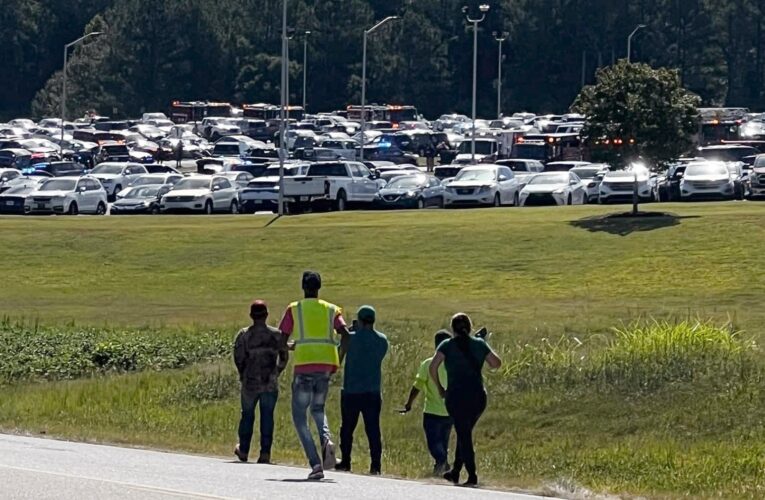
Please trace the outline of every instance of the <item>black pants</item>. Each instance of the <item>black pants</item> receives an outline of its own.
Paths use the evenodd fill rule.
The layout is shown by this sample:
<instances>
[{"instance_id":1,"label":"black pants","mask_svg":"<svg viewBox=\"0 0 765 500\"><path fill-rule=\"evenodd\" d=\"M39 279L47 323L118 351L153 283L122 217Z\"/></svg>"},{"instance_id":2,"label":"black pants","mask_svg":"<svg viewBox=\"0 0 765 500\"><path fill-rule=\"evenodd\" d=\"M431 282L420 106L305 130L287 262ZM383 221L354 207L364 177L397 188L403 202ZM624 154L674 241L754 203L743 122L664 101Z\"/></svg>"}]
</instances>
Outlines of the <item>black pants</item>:
<instances>
[{"instance_id":1,"label":"black pants","mask_svg":"<svg viewBox=\"0 0 765 500\"><path fill-rule=\"evenodd\" d=\"M359 417L363 415L365 431L368 439L371 458L371 467L378 470L381 466L382 444L381 439L380 418L382 399L380 392L372 393L350 394L343 392L341 396L341 413L342 421L340 433L340 447L342 454L342 462L347 465L351 464L353 440L353 435L358 423Z\"/></svg>"},{"instance_id":2,"label":"black pants","mask_svg":"<svg viewBox=\"0 0 765 500\"><path fill-rule=\"evenodd\" d=\"M475 454L473 442L473 430L486 407L487 401L485 390L483 388L475 391L454 393L451 391L447 391L446 406L448 411L454 422L457 441L453 470L459 473L464 465L469 475L474 476L476 473Z\"/></svg>"}]
</instances>

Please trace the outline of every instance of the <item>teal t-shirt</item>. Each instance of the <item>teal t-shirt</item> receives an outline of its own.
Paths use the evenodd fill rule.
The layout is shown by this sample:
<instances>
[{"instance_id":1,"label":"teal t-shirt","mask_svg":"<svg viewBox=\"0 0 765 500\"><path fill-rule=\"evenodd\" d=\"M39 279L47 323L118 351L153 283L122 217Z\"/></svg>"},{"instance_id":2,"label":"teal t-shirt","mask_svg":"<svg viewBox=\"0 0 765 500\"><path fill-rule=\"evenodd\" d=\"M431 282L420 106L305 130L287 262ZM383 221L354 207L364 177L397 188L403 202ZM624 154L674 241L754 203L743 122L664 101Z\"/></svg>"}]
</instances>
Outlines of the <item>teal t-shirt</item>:
<instances>
[{"instance_id":1,"label":"teal t-shirt","mask_svg":"<svg viewBox=\"0 0 765 500\"><path fill-rule=\"evenodd\" d=\"M345 360L343 391L350 394L381 392L381 365L387 353L389 345L385 335L374 330L360 329L355 332L351 332L349 345Z\"/></svg>"},{"instance_id":2,"label":"teal t-shirt","mask_svg":"<svg viewBox=\"0 0 765 500\"><path fill-rule=\"evenodd\" d=\"M456 338L449 339L440 344L437 351L443 354L445 358L444 363L447 375L448 387L449 392L475 391L483 389L482 369L487 356L492 351L483 339L469 337L461 341L466 343L466 348L461 348L459 344L460 340Z\"/></svg>"}]
</instances>

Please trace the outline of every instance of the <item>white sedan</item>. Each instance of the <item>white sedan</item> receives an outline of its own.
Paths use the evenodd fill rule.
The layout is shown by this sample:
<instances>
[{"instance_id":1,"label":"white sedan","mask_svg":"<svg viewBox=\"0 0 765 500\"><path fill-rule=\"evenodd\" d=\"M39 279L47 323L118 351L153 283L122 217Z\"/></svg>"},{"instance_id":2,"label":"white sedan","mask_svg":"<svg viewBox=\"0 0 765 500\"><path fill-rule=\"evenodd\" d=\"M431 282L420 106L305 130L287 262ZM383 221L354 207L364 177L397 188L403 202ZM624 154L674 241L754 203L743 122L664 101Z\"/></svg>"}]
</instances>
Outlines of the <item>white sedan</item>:
<instances>
[{"instance_id":1,"label":"white sedan","mask_svg":"<svg viewBox=\"0 0 765 500\"><path fill-rule=\"evenodd\" d=\"M520 190L518 181L509 167L486 164L466 167L461 170L453 180L446 184L445 201L445 206L456 206L485 205L492 206L511 205L518 206Z\"/></svg>"},{"instance_id":2,"label":"white sedan","mask_svg":"<svg viewBox=\"0 0 765 500\"><path fill-rule=\"evenodd\" d=\"M181 211L202 212L206 214L211 214L215 212L229 212L233 214L239 213L239 199L238 190L230 180L223 176L212 176L201 175L185 178L176 183L172 191L161 198L160 207L162 212Z\"/></svg>"},{"instance_id":3,"label":"white sedan","mask_svg":"<svg viewBox=\"0 0 765 500\"><path fill-rule=\"evenodd\" d=\"M93 176L99 180L106 190L110 199L116 199L116 195L125 187L126 187L134 180L140 176L148 173L146 169L142 164L121 162L105 162L96 166L90 173Z\"/></svg>"},{"instance_id":4,"label":"white sedan","mask_svg":"<svg viewBox=\"0 0 765 500\"><path fill-rule=\"evenodd\" d=\"M587 203L587 190L586 186L577 175L571 172L549 172L535 175L522 190L520 196L520 206L566 205L581 204Z\"/></svg>"}]
</instances>

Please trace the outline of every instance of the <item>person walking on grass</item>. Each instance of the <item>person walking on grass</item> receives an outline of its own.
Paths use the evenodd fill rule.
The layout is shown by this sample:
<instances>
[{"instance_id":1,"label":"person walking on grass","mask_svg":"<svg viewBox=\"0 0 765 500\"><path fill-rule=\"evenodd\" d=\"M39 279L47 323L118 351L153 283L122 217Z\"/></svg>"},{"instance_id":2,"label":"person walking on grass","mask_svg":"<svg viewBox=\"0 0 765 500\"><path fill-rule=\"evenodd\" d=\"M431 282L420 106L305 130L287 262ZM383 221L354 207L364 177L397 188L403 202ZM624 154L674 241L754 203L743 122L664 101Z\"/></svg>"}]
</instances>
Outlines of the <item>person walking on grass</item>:
<instances>
[{"instance_id":1,"label":"person walking on grass","mask_svg":"<svg viewBox=\"0 0 765 500\"><path fill-rule=\"evenodd\" d=\"M501 366L501 360L482 338L477 338L470 335L472 324L470 319L465 313L458 313L451 319L451 327L454 337L443 342L439 346L429 368L431 378L437 386L439 392L444 399L449 415L453 418L457 439L456 451L452 470L445 473L443 477L454 484L459 483L462 467L466 468L468 476L465 486L477 486L478 480L473 439L473 430L486 407L487 399L482 373L484 363L488 363L491 368L496 369ZM440 381L439 371L442 364L446 367L448 391Z\"/></svg>"},{"instance_id":2,"label":"person walking on grass","mask_svg":"<svg viewBox=\"0 0 765 500\"><path fill-rule=\"evenodd\" d=\"M250 327L242 329L236 337L234 352L234 360L238 371L241 384L241 417L238 428L239 442L235 448L234 453L241 462L248 462L255 418L255 407L260 404L260 451L257 464L270 464L274 425L274 412L278 397L278 378L288 363L288 350L286 340L280 331L267 325L268 311L267 304L259 299L251 303L250 314L253 323Z\"/></svg>"},{"instance_id":3,"label":"person walking on grass","mask_svg":"<svg viewBox=\"0 0 765 500\"><path fill-rule=\"evenodd\" d=\"M325 411L325 407L331 375L337 371L347 351L349 333L340 307L319 299L319 291L322 285L320 273L308 271L303 274L302 283L305 298L290 304L284 314L279 328L286 337L294 337L294 377L292 387L292 416L295 427L311 468L308 480L320 480L324 478L324 470L334 468L336 464L335 452ZM321 457L308 425L307 413L309 409L319 434L321 449ZM341 338L339 349L336 340L335 333L339 334Z\"/></svg>"},{"instance_id":4,"label":"person walking on grass","mask_svg":"<svg viewBox=\"0 0 765 500\"><path fill-rule=\"evenodd\" d=\"M386 336L375 329L376 311L372 306L362 306L357 313L358 325L350 336L345 363L341 404L341 415L340 446L342 457L335 469L351 472L353 437L360 415L363 417L365 430L368 440L371 459L370 474L381 475L382 443L380 425L380 417L382 405L381 386L381 365L388 351L389 344Z\"/></svg>"},{"instance_id":5,"label":"person walking on grass","mask_svg":"<svg viewBox=\"0 0 765 500\"><path fill-rule=\"evenodd\" d=\"M431 379L429 371L433 356L423 360L419 367L407 401L401 413L404 414L410 412L414 402L420 393L424 393L423 427L429 452L434 460L433 474L437 476L442 475L449 470L448 455L448 446L453 424L452 419L449 415L444 400L441 396L435 381ZM445 341L451 338L451 333L445 330L441 330L435 334L435 347L437 348ZM444 364L438 367L438 379L444 388L448 387L447 376Z\"/></svg>"}]
</instances>

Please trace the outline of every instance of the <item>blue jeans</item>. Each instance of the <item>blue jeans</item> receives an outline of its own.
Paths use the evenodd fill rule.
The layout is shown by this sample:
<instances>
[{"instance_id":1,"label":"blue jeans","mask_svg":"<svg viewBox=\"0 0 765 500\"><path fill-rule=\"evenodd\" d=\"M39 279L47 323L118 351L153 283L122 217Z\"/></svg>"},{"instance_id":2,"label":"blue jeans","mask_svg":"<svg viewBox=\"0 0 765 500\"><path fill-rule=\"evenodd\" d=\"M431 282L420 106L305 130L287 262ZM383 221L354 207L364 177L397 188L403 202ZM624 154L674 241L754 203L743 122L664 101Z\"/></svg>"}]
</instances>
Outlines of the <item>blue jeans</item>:
<instances>
[{"instance_id":1,"label":"blue jeans","mask_svg":"<svg viewBox=\"0 0 765 500\"><path fill-rule=\"evenodd\" d=\"M436 466L442 465L448 463L448 446L453 424L451 417L445 416L441 416L425 413L423 416L423 427L425 432L428 448L431 455L435 461Z\"/></svg>"},{"instance_id":2,"label":"blue jeans","mask_svg":"<svg viewBox=\"0 0 765 500\"><path fill-rule=\"evenodd\" d=\"M239 449L244 454L248 456L253 434L253 430L255 419L255 408L259 402L260 408L260 455L270 455L273 440L274 422L274 412L278 397L278 392L271 392L251 394L242 391L241 396L241 416L238 429L239 439Z\"/></svg>"},{"instance_id":3,"label":"blue jeans","mask_svg":"<svg viewBox=\"0 0 765 500\"><path fill-rule=\"evenodd\" d=\"M317 373L295 374L292 386L292 417L298 436L312 468L323 463L308 425L307 412L309 408L319 434L320 444L324 444L331 436L325 412L325 405L329 387L330 373Z\"/></svg>"}]
</instances>

